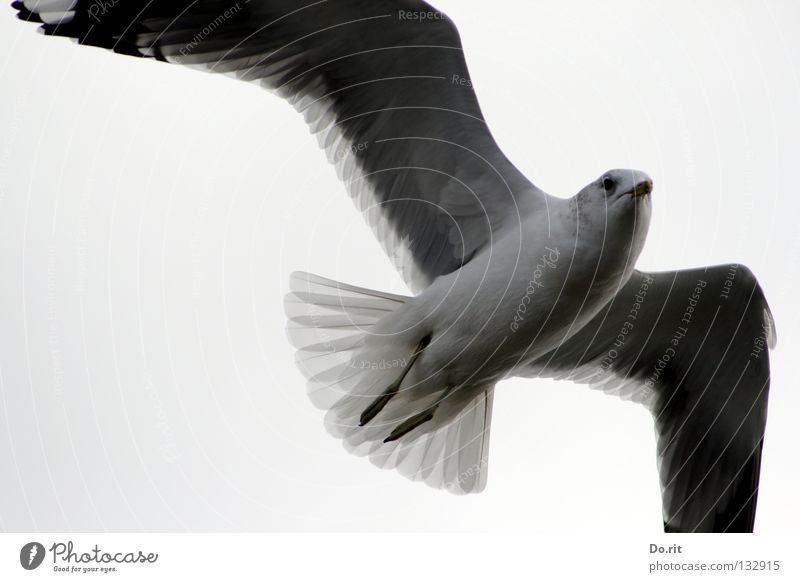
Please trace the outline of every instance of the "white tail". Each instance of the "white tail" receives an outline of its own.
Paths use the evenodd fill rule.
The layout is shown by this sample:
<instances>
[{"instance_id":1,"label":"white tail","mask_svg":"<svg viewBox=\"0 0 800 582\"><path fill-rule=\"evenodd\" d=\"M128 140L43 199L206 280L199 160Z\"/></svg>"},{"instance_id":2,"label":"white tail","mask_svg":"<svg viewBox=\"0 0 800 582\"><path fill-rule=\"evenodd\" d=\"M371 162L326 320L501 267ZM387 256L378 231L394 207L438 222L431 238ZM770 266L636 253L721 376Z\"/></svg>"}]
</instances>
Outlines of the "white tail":
<instances>
[{"instance_id":1,"label":"white tail","mask_svg":"<svg viewBox=\"0 0 800 582\"><path fill-rule=\"evenodd\" d=\"M308 393L314 405L327 411L324 424L330 433L343 441L346 449L357 455L368 456L376 466L396 469L408 478L456 493L469 493L483 491L486 481L493 387L466 388L438 386L433 389L414 385L409 372L430 341L430 336L417 337L410 333L386 334L387 323L411 298L352 286L314 275L297 272L290 277L290 293L286 296L285 308L289 321L287 329L290 341L297 350L296 362L308 380Z\"/></svg>"}]
</instances>

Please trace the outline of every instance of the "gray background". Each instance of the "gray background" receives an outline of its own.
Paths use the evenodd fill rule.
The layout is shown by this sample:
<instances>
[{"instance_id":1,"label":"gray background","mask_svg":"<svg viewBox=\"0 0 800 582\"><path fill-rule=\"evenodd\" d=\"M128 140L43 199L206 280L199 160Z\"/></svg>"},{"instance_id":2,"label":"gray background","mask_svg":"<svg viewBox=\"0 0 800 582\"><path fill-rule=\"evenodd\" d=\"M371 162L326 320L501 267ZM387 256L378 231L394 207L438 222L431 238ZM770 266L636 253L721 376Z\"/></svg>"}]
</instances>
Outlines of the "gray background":
<instances>
[{"instance_id":1,"label":"gray background","mask_svg":"<svg viewBox=\"0 0 800 582\"><path fill-rule=\"evenodd\" d=\"M496 395L488 489L478 497L458 498L412 483L349 455L322 429L321 414L308 403L285 336L281 302L291 270L306 270L368 287L407 293L298 116L279 99L242 83L42 37L3 6L0 22L0 530L484 530L488 529L660 531L661 522L652 425L647 411L569 383L513 380L502 384ZM738 1L495 2L440 0L460 28L474 83L490 126L505 152L538 186L566 197L610 167L642 168L655 179L653 223L640 267L666 269L736 261L748 264L760 278L777 320L778 334L757 523L759 531L794 531L799 514L797 355L800 234L796 177L800 155L799 4L790 0Z\"/></svg>"}]
</instances>

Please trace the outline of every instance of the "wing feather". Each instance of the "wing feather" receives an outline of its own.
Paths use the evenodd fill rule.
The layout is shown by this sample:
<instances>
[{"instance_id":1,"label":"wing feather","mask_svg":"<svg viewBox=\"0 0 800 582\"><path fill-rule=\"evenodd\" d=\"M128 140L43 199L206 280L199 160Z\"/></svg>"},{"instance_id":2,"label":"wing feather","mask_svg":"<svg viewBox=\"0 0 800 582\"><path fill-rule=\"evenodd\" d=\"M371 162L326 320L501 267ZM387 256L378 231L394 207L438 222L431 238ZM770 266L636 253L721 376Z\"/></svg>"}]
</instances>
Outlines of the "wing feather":
<instances>
[{"instance_id":1,"label":"wing feather","mask_svg":"<svg viewBox=\"0 0 800 582\"><path fill-rule=\"evenodd\" d=\"M146 3L122 2L106 5L89 0L27 0L15 3L21 18L42 21L45 34L68 36L87 44L227 74L261 85L283 97L301 113L347 186L355 205L362 210L385 249L413 290L421 290L436 278L460 268L501 229L516 227L523 216L547 205L546 195L530 183L504 156L488 130L472 87L452 82L454 77L470 79L457 29L451 20L424 2L413 0L309 0L300 5L294 0L256 0L232 3L228 0L153 0ZM427 19L412 18L425 12Z\"/></svg>"},{"instance_id":2,"label":"wing feather","mask_svg":"<svg viewBox=\"0 0 800 582\"><path fill-rule=\"evenodd\" d=\"M636 272L613 300L583 329L525 371L524 375L570 379L647 406L655 420L658 465L662 490L664 526L666 531L753 531L761 456L766 421L769 384L769 348L775 345L774 322L760 286L751 271L741 264L661 273Z\"/></svg>"}]
</instances>

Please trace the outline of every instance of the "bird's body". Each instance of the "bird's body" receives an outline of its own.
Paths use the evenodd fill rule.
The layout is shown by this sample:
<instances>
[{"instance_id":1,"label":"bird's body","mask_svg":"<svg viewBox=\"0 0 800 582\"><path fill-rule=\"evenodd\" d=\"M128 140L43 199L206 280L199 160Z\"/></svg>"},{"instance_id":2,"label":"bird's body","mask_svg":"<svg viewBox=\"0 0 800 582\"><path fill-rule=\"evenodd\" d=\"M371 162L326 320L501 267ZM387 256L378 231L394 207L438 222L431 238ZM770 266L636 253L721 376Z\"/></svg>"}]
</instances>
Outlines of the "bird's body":
<instances>
[{"instance_id":1,"label":"bird's body","mask_svg":"<svg viewBox=\"0 0 800 582\"><path fill-rule=\"evenodd\" d=\"M160 0L101 4L84 0L27 0L14 2L21 18L41 22L43 31L114 51L228 74L275 91L301 112L377 236L416 296L408 297L357 287L306 273L293 274L286 300L288 331L313 404L326 411L325 427L351 451L409 477L457 493L479 493L486 485L489 436L495 385L506 376L551 377L583 383L647 406L655 420L665 531L753 531L769 381L768 351L753 346L775 345L774 324L759 284L746 267L736 265L733 279L723 266L652 274L634 270L649 225L651 180L640 171L612 169L568 200L550 196L532 184L503 154L483 121L454 23L425 2L414 0L320 0L301 5L291 0L253 0L232 7L223 0Z\"/></svg>"},{"instance_id":2,"label":"bird's body","mask_svg":"<svg viewBox=\"0 0 800 582\"><path fill-rule=\"evenodd\" d=\"M391 336L393 342L402 337L411 352L422 337L431 336L431 341L408 374L409 383L424 393L426 385L467 387L493 385L519 367L525 367L581 329L617 292L631 276L636 259L644 244L650 213L650 201L647 195L632 197L622 183L627 182L631 191L637 181L646 184L649 178L639 172L619 170L607 174L617 176L617 191L606 194L599 180L571 199L554 199L546 212L534 212L519 221L519 228L508 229L462 268L439 278L395 312L383 319L372 333Z\"/></svg>"}]
</instances>

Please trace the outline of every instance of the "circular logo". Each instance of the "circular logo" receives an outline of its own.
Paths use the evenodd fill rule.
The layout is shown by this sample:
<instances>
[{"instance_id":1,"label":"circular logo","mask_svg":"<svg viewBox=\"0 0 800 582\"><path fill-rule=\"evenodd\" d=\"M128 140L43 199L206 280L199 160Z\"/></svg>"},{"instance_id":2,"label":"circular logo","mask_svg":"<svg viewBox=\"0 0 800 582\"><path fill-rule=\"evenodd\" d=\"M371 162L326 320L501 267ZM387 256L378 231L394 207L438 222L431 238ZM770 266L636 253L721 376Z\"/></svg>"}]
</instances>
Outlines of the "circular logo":
<instances>
[{"instance_id":1,"label":"circular logo","mask_svg":"<svg viewBox=\"0 0 800 582\"><path fill-rule=\"evenodd\" d=\"M43 545L37 542L29 542L23 546L20 552L20 562L23 568L27 570L33 570L40 566L45 557L45 549Z\"/></svg>"}]
</instances>

